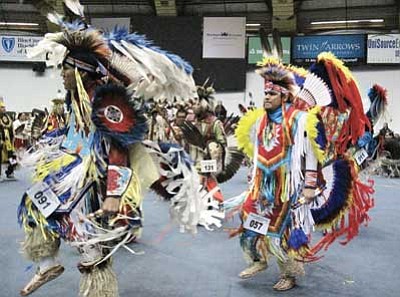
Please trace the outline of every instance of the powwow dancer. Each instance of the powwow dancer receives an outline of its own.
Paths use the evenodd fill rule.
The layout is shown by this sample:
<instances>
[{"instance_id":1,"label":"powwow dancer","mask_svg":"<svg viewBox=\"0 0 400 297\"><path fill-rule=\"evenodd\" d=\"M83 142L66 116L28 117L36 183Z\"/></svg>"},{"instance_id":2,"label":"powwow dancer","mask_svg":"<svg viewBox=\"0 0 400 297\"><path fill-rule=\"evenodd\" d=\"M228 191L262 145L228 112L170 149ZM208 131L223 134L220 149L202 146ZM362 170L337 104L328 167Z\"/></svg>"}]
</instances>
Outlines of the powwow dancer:
<instances>
[{"instance_id":1,"label":"powwow dancer","mask_svg":"<svg viewBox=\"0 0 400 297\"><path fill-rule=\"evenodd\" d=\"M240 278L248 278L268 268L268 255L276 255L281 275L279 280L273 288L280 291L288 290L296 286L296 277L304 273L302 262L318 260L316 253L322 249L326 249L338 237L345 236L344 244L357 235L360 224L367 222L369 218L367 212L373 205L371 185L364 185L358 178L358 169L363 160L354 151L369 124L367 117L363 113L360 95L354 80L347 68L330 53L323 53L318 56L318 62L307 72L280 64L277 59L267 58L260 64L261 68L256 71L265 79L265 91L264 108L249 112L242 118L236 131L239 146L254 159L255 167L251 184L247 192L225 203L227 209L236 209L244 201L239 211L243 224L233 235L240 233L240 244L250 266L240 273ZM324 123L319 114L330 113L332 122L336 124L335 136L324 129ZM315 246L311 244L311 232L314 228L329 230ZM257 129L252 142L251 137L251 129L255 125Z\"/></svg>"},{"instance_id":2,"label":"powwow dancer","mask_svg":"<svg viewBox=\"0 0 400 297\"><path fill-rule=\"evenodd\" d=\"M42 285L60 275L64 269L56 259L61 239L78 248L82 258L78 265L81 275L80 296L99 297L118 296L118 288L115 274L112 268L111 257L121 246L131 251L125 244L134 236L139 235L142 224L142 192L160 178L159 170L149 154L156 151L149 144L146 148L141 142L148 129L143 113L144 99L162 97L172 99L176 97L189 98L195 91L190 65L178 57L154 47L143 36L128 33L123 29L117 29L105 36L95 29L79 22L72 24L65 23L56 15L51 15L50 19L57 22L64 30L59 33L49 34L31 51L31 55L50 52L54 64L62 61L62 75L67 93L66 101L69 115L66 132L58 137L41 139L40 150L33 152L26 161L36 165L34 184L24 195L18 210L18 218L26 234L23 249L26 256L38 265L38 269L32 280L19 292L24 296L30 294ZM179 168L174 171L181 179L174 179L175 185L180 181L180 196L171 200L171 216L188 230L195 233L198 220L198 194L190 186L192 165L181 158L182 151L176 150L166 152ZM67 1L68 8L82 15L83 10L77 1Z\"/></svg>"},{"instance_id":3,"label":"powwow dancer","mask_svg":"<svg viewBox=\"0 0 400 297\"><path fill-rule=\"evenodd\" d=\"M186 121L181 126L184 139L189 145L189 152L199 173L204 191L203 199L205 199L209 210L201 213L200 224L204 225L208 229L210 226L209 222L218 227L222 226L221 221L225 216L221 206L223 202L223 196L218 184L229 180L239 169L244 156L237 148L228 146L224 123L217 118L214 113L214 99L212 95L215 91L211 86L206 87L206 82L201 86L197 86L198 100L193 107L196 118L194 123ZM226 121L228 130L230 131L237 118L230 116Z\"/></svg>"}]
</instances>

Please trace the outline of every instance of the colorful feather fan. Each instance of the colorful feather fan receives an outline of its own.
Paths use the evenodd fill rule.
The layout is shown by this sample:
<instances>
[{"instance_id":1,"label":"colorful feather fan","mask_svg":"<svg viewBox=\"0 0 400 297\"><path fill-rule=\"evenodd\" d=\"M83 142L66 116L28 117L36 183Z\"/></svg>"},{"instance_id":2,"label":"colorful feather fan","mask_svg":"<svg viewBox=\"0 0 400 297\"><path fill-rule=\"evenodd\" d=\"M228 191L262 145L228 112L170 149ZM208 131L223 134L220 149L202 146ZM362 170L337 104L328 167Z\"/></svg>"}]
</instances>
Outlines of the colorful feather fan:
<instances>
[{"instance_id":1,"label":"colorful feather fan","mask_svg":"<svg viewBox=\"0 0 400 297\"><path fill-rule=\"evenodd\" d=\"M342 113L349 112L349 117L344 123L340 134L336 142L336 148L339 154L341 154L345 152L350 144L355 145L357 141L364 133L366 127L370 129L370 123L364 112L360 93L356 82L349 69L344 65L342 61L338 59L331 53L324 52L318 55L317 62L310 67L310 72L314 73L324 81L331 91L332 102L330 106Z\"/></svg>"},{"instance_id":2,"label":"colorful feather fan","mask_svg":"<svg viewBox=\"0 0 400 297\"><path fill-rule=\"evenodd\" d=\"M311 107L316 105L321 106L325 106L331 104L331 94L329 89L325 82L313 73L309 73L306 77L303 86L301 90L297 96L297 99L300 99L306 102Z\"/></svg>"}]
</instances>

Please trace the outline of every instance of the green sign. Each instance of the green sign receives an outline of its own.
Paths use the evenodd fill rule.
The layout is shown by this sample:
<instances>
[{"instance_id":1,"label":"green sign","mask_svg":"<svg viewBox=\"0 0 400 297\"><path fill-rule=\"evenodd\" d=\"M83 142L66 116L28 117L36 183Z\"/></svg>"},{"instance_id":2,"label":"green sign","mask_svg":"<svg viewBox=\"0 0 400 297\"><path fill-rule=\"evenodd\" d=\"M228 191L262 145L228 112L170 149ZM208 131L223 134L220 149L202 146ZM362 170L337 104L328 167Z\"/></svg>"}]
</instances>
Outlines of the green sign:
<instances>
[{"instance_id":1,"label":"green sign","mask_svg":"<svg viewBox=\"0 0 400 297\"><path fill-rule=\"evenodd\" d=\"M248 63L251 64L255 64L263 59L262 49L261 44L260 38L256 36L252 36L254 37L248 37ZM290 37L281 37L281 39L283 50L283 63L285 64L289 64L290 62L290 49L291 41ZM271 45L271 47L273 43L272 38L269 37L269 41Z\"/></svg>"}]
</instances>

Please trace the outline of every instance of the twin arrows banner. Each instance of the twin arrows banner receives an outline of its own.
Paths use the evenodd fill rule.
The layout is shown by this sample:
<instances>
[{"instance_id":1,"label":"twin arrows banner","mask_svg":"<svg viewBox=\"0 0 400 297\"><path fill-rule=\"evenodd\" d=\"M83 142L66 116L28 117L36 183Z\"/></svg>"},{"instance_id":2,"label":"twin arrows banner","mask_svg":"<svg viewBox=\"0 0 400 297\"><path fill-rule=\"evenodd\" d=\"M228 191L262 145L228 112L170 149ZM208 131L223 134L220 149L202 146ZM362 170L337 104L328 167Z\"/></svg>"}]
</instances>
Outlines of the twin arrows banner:
<instances>
[{"instance_id":1,"label":"twin arrows banner","mask_svg":"<svg viewBox=\"0 0 400 297\"><path fill-rule=\"evenodd\" d=\"M292 41L292 61L295 63L310 63L315 62L319 53L327 51L333 52L337 57L348 63L357 63L365 61L365 35L316 35L312 36L304 36L294 37Z\"/></svg>"},{"instance_id":2,"label":"twin arrows banner","mask_svg":"<svg viewBox=\"0 0 400 297\"><path fill-rule=\"evenodd\" d=\"M29 47L32 47L38 44L38 42L44 37L32 36L20 36L4 35L0 35L0 43L1 41L0 50L0 61L30 61L35 62L40 61L44 61L46 57L40 57L33 59L28 59L26 56L27 51L25 50Z\"/></svg>"}]
</instances>

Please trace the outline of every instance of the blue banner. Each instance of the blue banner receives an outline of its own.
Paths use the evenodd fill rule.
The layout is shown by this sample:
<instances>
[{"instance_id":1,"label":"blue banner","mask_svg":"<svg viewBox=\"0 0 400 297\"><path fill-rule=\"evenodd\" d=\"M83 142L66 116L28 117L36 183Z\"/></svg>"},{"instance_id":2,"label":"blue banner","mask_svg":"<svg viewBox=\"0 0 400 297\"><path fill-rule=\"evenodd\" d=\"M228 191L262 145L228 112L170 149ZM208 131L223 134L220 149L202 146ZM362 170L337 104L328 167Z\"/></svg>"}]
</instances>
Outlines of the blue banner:
<instances>
[{"instance_id":1,"label":"blue banner","mask_svg":"<svg viewBox=\"0 0 400 297\"><path fill-rule=\"evenodd\" d=\"M366 38L365 35L318 35L314 36L304 36L294 37L292 41L292 63L310 63L315 62L319 53L324 52L332 52L339 58L348 63L355 63L364 62L366 54L365 51L365 42Z\"/></svg>"}]
</instances>

